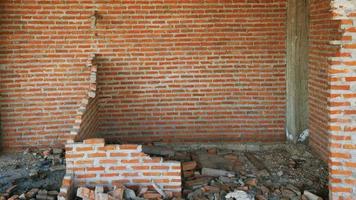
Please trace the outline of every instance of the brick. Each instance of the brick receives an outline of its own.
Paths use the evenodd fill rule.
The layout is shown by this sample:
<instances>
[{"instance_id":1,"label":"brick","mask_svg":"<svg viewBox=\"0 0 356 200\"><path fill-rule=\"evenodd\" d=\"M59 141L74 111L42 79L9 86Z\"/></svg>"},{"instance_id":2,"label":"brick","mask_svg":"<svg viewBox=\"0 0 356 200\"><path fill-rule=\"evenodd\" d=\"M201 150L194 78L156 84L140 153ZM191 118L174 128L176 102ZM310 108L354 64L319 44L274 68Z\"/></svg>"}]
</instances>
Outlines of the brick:
<instances>
[{"instance_id":1,"label":"brick","mask_svg":"<svg viewBox=\"0 0 356 200\"><path fill-rule=\"evenodd\" d=\"M121 179L119 180L113 180L112 183L114 185L122 186L120 185L128 183L131 181L127 179Z\"/></svg>"},{"instance_id":2,"label":"brick","mask_svg":"<svg viewBox=\"0 0 356 200\"><path fill-rule=\"evenodd\" d=\"M99 163L102 164L117 164L118 162L118 160L112 159L103 159L105 160L100 160Z\"/></svg>"},{"instance_id":3,"label":"brick","mask_svg":"<svg viewBox=\"0 0 356 200\"><path fill-rule=\"evenodd\" d=\"M86 144L104 144L105 143L104 139L100 138L93 138L91 139L87 139L83 141L85 145Z\"/></svg>"},{"instance_id":4,"label":"brick","mask_svg":"<svg viewBox=\"0 0 356 200\"><path fill-rule=\"evenodd\" d=\"M137 170L148 170L151 168L148 166L132 166L132 169Z\"/></svg>"},{"instance_id":5,"label":"brick","mask_svg":"<svg viewBox=\"0 0 356 200\"><path fill-rule=\"evenodd\" d=\"M100 166L96 167L90 167L86 168L88 172L93 171L103 171L106 169L103 167Z\"/></svg>"},{"instance_id":6,"label":"brick","mask_svg":"<svg viewBox=\"0 0 356 200\"><path fill-rule=\"evenodd\" d=\"M85 155L83 154L66 154L65 157L66 159L77 158L81 158Z\"/></svg>"},{"instance_id":7,"label":"brick","mask_svg":"<svg viewBox=\"0 0 356 200\"><path fill-rule=\"evenodd\" d=\"M132 144L127 144L125 145L121 145L119 146L120 150L137 150L138 149L138 145L132 145L134 144L130 145Z\"/></svg>"},{"instance_id":8,"label":"brick","mask_svg":"<svg viewBox=\"0 0 356 200\"><path fill-rule=\"evenodd\" d=\"M161 176L161 173L159 172L145 172L144 171L143 176Z\"/></svg>"},{"instance_id":9,"label":"brick","mask_svg":"<svg viewBox=\"0 0 356 200\"><path fill-rule=\"evenodd\" d=\"M126 170L126 166L115 166L113 167L108 168L111 170Z\"/></svg>"},{"instance_id":10,"label":"brick","mask_svg":"<svg viewBox=\"0 0 356 200\"><path fill-rule=\"evenodd\" d=\"M109 151L116 150L117 149L117 145L107 145L103 147L98 147L98 150L101 151Z\"/></svg>"},{"instance_id":11,"label":"brick","mask_svg":"<svg viewBox=\"0 0 356 200\"><path fill-rule=\"evenodd\" d=\"M99 177L114 177L119 176L119 173L104 173L99 175L101 176Z\"/></svg>"},{"instance_id":12,"label":"brick","mask_svg":"<svg viewBox=\"0 0 356 200\"><path fill-rule=\"evenodd\" d=\"M129 154L127 153L110 153L110 157L128 157Z\"/></svg>"},{"instance_id":13,"label":"brick","mask_svg":"<svg viewBox=\"0 0 356 200\"><path fill-rule=\"evenodd\" d=\"M89 159L90 158L93 158L106 157L106 153L90 153L92 154L88 154Z\"/></svg>"},{"instance_id":14,"label":"brick","mask_svg":"<svg viewBox=\"0 0 356 200\"><path fill-rule=\"evenodd\" d=\"M79 174L81 175L76 175L77 178L81 179L92 178L96 177L96 174Z\"/></svg>"},{"instance_id":15,"label":"brick","mask_svg":"<svg viewBox=\"0 0 356 200\"><path fill-rule=\"evenodd\" d=\"M78 152L83 151L91 151L94 149L91 147L78 147L77 146L76 151L80 151Z\"/></svg>"},{"instance_id":16,"label":"brick","mask_svg":"<svg viewBox=\"0 0 356 200\"><path fill-rule=\"evenodd\" d=\"M125 172L127 173L123 173L119 174L122 176L129 177L135 177L139 176L139 173L135 172Z\"/></svg>"},{"instance_id":17,"label":"brick","mask_svg":"<svg viewBox=\"0 0 356 200\"><path fill-rule=\"evenodd\" d=\"M139 159L124 159L126 160L121 160L122 163L126 164L130 164L139 163Z\"/></svg>"},{"instance_id":18,"label":"brick","mask_svg":"<svg viewBox=\"0 0 356 200\"><path fill-rule=\"evenodd\" d=\"M146 163L160 163L162 160L162 158L152 157L154 158L148 159L144 159L143 162Z\"/></svg>"},{"instance_id":19,"label":"brick","mask_svg":"<svg viewBox=\"0 0 356 200\"><path fill-rule=\"evenodd\" d=\"M94 161L92 160L77 160L79 161L74 161L74 165L92 165Z\"/></svg>"},{"instance_id":20,"label":"brick","mask_svg":"<svg viewBox=\"0 0 356 200\"><path fill-rule=\"evenodd\" d=\"M154 170L169 170L169 167L167 166L151 166L151 169Z\"/></svg>"}]
</instances>

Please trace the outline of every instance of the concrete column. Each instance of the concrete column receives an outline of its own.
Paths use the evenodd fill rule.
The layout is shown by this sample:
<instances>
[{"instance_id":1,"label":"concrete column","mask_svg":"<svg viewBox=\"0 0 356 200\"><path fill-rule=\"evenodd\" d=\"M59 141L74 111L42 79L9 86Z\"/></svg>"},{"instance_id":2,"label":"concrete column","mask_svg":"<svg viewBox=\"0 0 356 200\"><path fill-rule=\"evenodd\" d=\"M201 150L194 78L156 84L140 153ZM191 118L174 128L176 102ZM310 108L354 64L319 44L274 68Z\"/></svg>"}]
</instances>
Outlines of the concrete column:
<instances>
[{"instance_id":1,"label":"concrete column","mask_svg":"<svg viewBox=\"0 0 356 200\"><path fill-rule=\"evenodd\" d=\"M309 6L309 0L288 0L287 21L287 71L286 75L287 87L287 98L286 121L286 125L288 140L296 142L300 133L307 129L308 115L308 52Z\"/></svg>"}]
</instances>

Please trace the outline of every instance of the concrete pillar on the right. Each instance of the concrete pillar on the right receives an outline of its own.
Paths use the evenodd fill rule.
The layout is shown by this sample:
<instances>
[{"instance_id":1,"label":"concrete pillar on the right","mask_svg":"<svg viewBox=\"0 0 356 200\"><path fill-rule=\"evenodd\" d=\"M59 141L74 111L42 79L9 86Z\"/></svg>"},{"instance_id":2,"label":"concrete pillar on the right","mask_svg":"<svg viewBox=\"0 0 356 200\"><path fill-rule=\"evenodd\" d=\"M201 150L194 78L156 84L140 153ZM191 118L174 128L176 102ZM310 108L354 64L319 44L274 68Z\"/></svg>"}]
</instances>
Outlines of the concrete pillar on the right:
<instances>
[{"instance_id":1,"label":"concrete pillar on the right","mask_svg":"<svg viewBox=\"0 0 356 200\"><path fill-rule=\"evenodd\" d=\"M286 72L287 88L287 96L286 123L287 139L290 141L296 142L301 133L308 128L308 46L309 12L309 0L288 0L287 29L287 68Z\"/></svg>"}]
</instances>

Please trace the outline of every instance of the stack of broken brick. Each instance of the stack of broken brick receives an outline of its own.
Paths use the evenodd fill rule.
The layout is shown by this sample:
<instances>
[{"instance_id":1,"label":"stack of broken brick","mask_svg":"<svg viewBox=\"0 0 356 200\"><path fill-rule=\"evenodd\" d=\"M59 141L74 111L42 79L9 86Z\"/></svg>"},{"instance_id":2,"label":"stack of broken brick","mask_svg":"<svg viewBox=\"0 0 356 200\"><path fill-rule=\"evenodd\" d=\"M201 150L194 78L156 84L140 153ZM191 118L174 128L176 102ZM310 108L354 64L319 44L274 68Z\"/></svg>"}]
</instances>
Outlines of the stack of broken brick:
<instances>
[{"instance_id":1,"label":"stack of broken brick","mask_svg":"<svg viewBox=\"0 0 356 200\"><path fill-rule=\"evenodd\" d=\"M155 200L164 199L172 199L173 197L172 193L168 192L164 192L157 184L153 183L152 187L141 186L137 189L131 189L127 187L123 186L116 186L109 189L102 186L96 186L95 188L91 189L87 187L79 187L77 190L76 196L84 200L118 200L129 199L134 200L157 199Z\"/></svg>"}]
</instances>

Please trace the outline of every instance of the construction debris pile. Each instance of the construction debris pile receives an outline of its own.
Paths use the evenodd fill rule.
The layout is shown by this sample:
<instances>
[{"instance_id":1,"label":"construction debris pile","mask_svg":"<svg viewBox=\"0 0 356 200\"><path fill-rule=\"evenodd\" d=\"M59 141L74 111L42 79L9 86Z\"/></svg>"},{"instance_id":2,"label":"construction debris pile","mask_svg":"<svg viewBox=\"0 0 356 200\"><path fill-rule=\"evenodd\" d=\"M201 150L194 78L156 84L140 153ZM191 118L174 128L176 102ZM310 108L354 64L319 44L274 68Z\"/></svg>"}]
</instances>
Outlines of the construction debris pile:
<instances>
[{"instance_id":1,"label":"construction debris pile","mask_svg":"<svg viewBox=\"0 0 356 200\"><path fill-rule=\"evenodd\" d=\"M140 187L133 187L129 188L122 185L113 187L114 188L109 189L102 186L96 186L95 188L91 189L87 187L78 187L76 197L85 200L121 200L125 199L132 200L158 199L173 199L172 193L164 192L157 184L153 183L151 187L146 187L142 186Z\"/></svg>"},{"instance_id":2,"label":"construction debris pile","mask_svg":"<svg viewBox=\"0 0 356 200\"><path fill-rule=\"evenodd\" d=\"M55 149L35 150L28 149L22 153L7 154L0 156L0 200L15 200L19 199L24 200L28 199L49 200L55 200L57 197L65 171L65 167L64 150L59 148L53 148Z\"/></svg>"},{"instance_id":3,"label":"construction debris pile","mask_svg":"<svg viewBox=\"0 0 356 200\"><path fill-rule=\"evenodd\" d=\"M280 148L260 151L239 151L215 148L206 148L196 149L189 151L175 151L169 148L165 147L146 146L143 150L147 153L155 154L182 162L183 178L183 198L190 200L214 200L227 199L250 200L254 199L261 200L270 200L286 199L297 200L301 199L306 200L328 199L328 174L326 164L316 158L308 151L304 145L290 147L282 145Z\"/></svg>"},{"instance_id":4,"label":"construction debris pile","mask_svg":"<svg viewBox=\"0 0 356 200\"><path fill-rule=\"evenodd\" d=\"M277 148L250 151L216 147L182 148L170 147L160 144L143 145L143 152L150 155L163 157L168 160L176 160L182 162L182 172L183 180L181 197L174 196L171 192L163 191L154 181L151 186L143 187L135 187L124 185L116 185L109 188L98 185L94 188L78 187L75 193L75 199L94 200L129 199L133 200L154 199L163 199L212 200L229 199L248 200L288 200L319 200L328 198L328 174L326 164L312 155L306 146L294 146L282 145ZM65 170L63 149L50 149L38 152L28 150L21 154L4 155L0 157L0 200L34 199L45 200L56 200Z\"/></svg>"}]
</instances>

